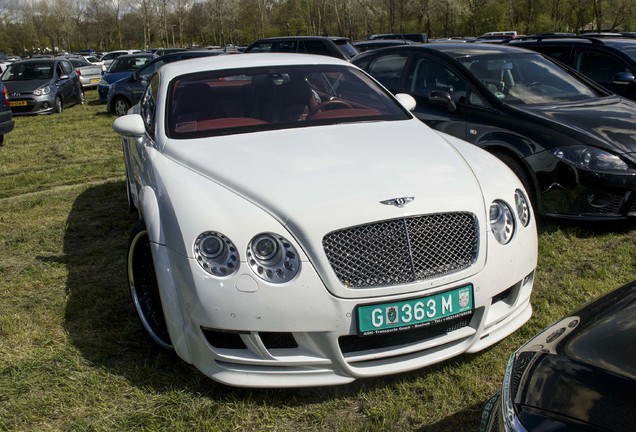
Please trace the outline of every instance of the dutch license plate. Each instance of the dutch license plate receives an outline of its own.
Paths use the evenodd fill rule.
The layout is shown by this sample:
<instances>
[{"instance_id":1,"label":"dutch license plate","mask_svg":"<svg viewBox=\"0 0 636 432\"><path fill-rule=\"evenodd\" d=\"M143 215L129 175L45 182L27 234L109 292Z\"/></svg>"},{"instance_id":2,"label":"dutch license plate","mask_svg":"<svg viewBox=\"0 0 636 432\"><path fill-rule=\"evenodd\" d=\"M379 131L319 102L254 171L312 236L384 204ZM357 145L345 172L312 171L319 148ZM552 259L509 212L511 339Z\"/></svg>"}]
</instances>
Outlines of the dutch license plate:
<instances>
[{"instance_id":1,"label":"dutch license plate","mask_svg":"<svg viewBox=\"0 0 636 432\"><path fill-rule=\"evenodd\" d=\"M90 78L90 83L98 83L100 80L100 78L92 78L91 80Z\"/></svg>"},{"instance_id":2,"label":"dutch license plate","mask_svg":"<svg viewBox=\"0 0 636 432\"><path fill-rule=\"evenodd\" d=\"M11 106L25 106L27 105L27 101L10 101L9 104Z\"/></svg>"},{"instance_id":3,"label":"dutch license plate","mask_svg":"<svg viewBox=\"0 0 636 432\"><path fill-rule=\"evenodd\" d=\"M359 334L363 336L408 330L433 324L470 313L473 308L473 293L472 284L448 291L420 298L381 304L358 306L357 311Z\"/></svg>"}]
</instances>

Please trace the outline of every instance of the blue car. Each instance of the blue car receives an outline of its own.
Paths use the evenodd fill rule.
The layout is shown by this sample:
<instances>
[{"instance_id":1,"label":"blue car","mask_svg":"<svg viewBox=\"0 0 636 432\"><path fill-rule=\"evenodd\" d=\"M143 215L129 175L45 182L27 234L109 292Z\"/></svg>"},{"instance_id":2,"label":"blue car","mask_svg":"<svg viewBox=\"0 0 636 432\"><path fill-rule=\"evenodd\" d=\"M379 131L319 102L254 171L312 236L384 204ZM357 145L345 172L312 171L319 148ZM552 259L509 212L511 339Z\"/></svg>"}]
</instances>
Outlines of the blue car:
<instances>
[{"instance_id":1,"label":"blue car","mask_svg":"<svg viewBox=\"0 0 636 432\"><path fill-rule=\"evenodd\" d=\"M124 55L115 59L104 73L98 84L98 93L100 102L107 102L108 93L111 84L129 76L133 72L142 66L154 59L156 55L149 53L140 53L136 54Z\"/></svg>"},{"instance_id":2,"label":"blue car","mask_svg":"<svg viewBox=\"0 0 636 432\"><path fill-rule=\"evenodd\" d=\"M9 132L13 130L14 126L14 121L12 117L12 112L9 105L8 93L6 88L0 80L0 145L2 145L4 141L4 135Z\"/></svg>"},{"instance_id":3,"label":"blue car","mask_svg":"<svg viewBox=\"0 0 636 432\"><path fill-rule=\"evenodd\" d=\"M228 51L219 49L217 50L184 50L160 56L135 71L128 76L111 84L107 99L107 111L118 116L125 115L130 107L138 103L147 85L147 83L158 68L167 63L193 58L223 54L238 53L238 51Z\"/></svg>"}]
</instances>

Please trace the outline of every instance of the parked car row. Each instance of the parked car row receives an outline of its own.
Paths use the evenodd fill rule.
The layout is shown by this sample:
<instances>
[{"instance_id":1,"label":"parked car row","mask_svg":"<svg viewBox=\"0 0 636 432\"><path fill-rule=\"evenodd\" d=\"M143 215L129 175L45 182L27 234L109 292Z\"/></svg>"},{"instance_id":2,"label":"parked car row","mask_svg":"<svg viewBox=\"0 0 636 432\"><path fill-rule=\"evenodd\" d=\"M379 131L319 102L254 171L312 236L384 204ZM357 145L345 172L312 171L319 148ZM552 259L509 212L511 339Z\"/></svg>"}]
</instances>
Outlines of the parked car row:
<instances>
[{"instance_id":1,"label":"parked car row","mask_svg":"<svg viewBox=\"0 0 636 432\"><path fill-rule=\"evenodd\" d=\"M158 346L171 350L218 382L247 387L275 387L333 385L420 368L460 354L480 351L507 336L529 320L537 256L536 214L569 219L614 220L636 216L636 102L616 95L635 96L630 40L526 36L504 45L455 43L426 44L378 39L391 45L350 56L344 38L272 38L257 42L245 51L266 53L229 57L222 51L182 50L159 57L151 53L120 53L106 70L72 56L14 61L0 77L0 145L14 126L13 115L55 112L84 100L84 89L99 83L98 92L108 111L118 116L112 127L122 137L128 202L140 217L131 233L127 260L130 294L143 329ZM500 392L488 402L482 418L481 431L536 430L632 430L636 365L636 282L632 282L589 304L541 332L511 355ZM323 57L279 54L272 52L323 53Z\"/></svg>"}]
</instances>

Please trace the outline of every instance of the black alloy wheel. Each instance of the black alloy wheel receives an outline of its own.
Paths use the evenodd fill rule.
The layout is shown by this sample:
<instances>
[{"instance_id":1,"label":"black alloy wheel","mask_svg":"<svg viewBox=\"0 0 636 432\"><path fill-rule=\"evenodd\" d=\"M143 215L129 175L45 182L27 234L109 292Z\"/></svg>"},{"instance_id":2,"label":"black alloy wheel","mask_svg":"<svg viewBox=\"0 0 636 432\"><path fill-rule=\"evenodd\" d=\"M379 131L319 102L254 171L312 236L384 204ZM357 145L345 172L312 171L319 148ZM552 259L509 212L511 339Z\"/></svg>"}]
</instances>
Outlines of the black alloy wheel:
<instances>
[{"instance_id":1,"label":"black alloy wheel","mask_svg":"<svg viewBox=\"0 0 636 432\"><path fill-rule=\"evenodd\" d=\"M147 229L144 222L140 220L131 232L128 252L127 269L130 290L136 312L144 328L155 344L165 349L172 349L172 347L162 306L154 266Z\"/></svg>"}]
</instances>

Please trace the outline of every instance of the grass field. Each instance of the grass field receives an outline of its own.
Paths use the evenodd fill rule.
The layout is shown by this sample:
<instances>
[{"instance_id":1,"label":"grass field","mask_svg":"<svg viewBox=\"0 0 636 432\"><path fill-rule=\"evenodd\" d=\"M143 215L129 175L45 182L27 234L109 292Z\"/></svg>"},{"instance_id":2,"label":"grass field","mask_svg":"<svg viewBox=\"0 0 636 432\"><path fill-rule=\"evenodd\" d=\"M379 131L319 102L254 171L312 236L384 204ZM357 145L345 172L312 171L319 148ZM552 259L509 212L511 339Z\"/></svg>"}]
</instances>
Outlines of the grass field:
<instances>
[{"instance_id":1,"label":"grass field","mask_svg":"<svg viewBox=\"0 0 636 432\"><path fill-rule=\"evenodd\" d=\"M529 322L509 338L477 355L467 355L415 372L379 379L358 381L348 386L289 390L254 390L230 388L213 382L174 355L154 348L138 324L127 290L125 262L128 234L136 219L127 210L123 162L118 138L111 130L112 117L106 114L94 91L87 93L88 105L71 107L59 115L19 118L0 151L0 430L15 431L218 431L414 431L439 431L456 432L476 430L484 402L498 389L509 354L528 337L581 304L636 277L636 227L634 223L603 225L541 224L540 255L533 300L534 314Z\"/></svg>"}]
</instances>

